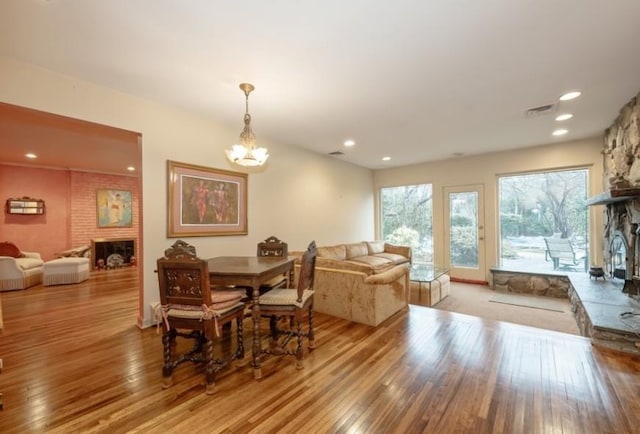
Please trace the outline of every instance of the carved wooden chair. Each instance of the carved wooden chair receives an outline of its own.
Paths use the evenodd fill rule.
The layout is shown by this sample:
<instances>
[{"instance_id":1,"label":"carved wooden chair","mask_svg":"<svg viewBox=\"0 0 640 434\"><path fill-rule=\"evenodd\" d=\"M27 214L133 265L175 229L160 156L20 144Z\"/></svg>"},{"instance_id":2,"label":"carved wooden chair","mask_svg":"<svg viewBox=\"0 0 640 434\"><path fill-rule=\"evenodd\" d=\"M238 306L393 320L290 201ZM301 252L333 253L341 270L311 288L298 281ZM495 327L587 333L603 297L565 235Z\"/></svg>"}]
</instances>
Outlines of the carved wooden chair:
<instances>
[{"instance_id":1,"label":"carved wooden chair","mask_svg":"<svg viewBox=\"0 0 640 434\"><path fill-rule=\"evenodd\" d=\"M257 256L262 257L288 257L288 245L274 236L271 236L257 245ZM286 286L288 281L288 273L276 277L261 285L260 292L262 294L272 289Z\"/></svg>"},{"instance_id":2,"label":"carved wooden chair","mask_svg":"<svg viewBox=\"0 0 640 434\"><path fill-rule=\"evenodd\" d=\"M296 369L303 369L303 339L307 338L309 351L314 349L313 310L313 289L315 273L315 266L317 251L315 241L312 241L302 256L299 276L295 288L275 288L260 296L259 303L260 313L262 317L268 316L270 323L270 343L268 348L263 351L269 354L288 355L296 355ZM289 345L292 338L296 338L294 350ZM302 329L306 318L308 325L307 331ZM290 321L278 321L282 317Z\"/></svg>"},{"instance_id":3,"label":"carved wooden chair","mask_svg":"<svg viewBox=\"0 0 640 434\"><path fill-rule=\"evenodd\" d=\"M244 357L243 326L245 304L241 301L245 294L244 289L211 287L207 262L196 257L194 248L183 242L178 242L165 252L165 256L157 260L160 295L160 304L156 311L158 320L163 322L163 349L164 353L163 374L163 388L169 388L173 383L173 372L178 365L188 361L205 365L206 393L211 395L214 389L216 374L234 360L241 362ZM214 352L214 342L221 336L222 325L230 325L234 318L236 322L236 350L216 358ZM194 347L184 353L177 353L176 337L194 339ZM224 339L220 338L221 346Z\"/></svg>"}]
</instances>

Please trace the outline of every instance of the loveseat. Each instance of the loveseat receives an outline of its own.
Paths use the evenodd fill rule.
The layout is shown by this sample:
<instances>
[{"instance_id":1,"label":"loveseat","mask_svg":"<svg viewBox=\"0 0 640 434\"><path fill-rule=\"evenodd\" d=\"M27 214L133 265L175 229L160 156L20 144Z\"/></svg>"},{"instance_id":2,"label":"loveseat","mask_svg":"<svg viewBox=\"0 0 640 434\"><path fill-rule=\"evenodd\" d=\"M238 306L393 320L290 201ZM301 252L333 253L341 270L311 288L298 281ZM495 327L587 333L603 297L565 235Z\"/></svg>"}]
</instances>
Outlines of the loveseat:
<instances>
[{"instance_id":1,"label":"loveseat","mask_svg":"<svg viewBox=\"0 0 640 434\"><path fill-rule=\"evenodd\" d=\"M411 262L411 247L391 245L382 241L364 241L358 243L342 244L318 248L318 255L316 259L314 309L315 311L369 325L376 326L389 317L408 305L409 285L409 277L408 268Z\"/></svg>"},{"instance_id":2,"label":"loveseat","mask_svg":"<svg viewBox=\"0 0 640 434\"><path fill-rule=\"evenodd\" d=\"M14 244L7 242L2 242L0 245L0 291L23 289L42 283L43 279L43 266L44 262L39 253L20 251Z\"/></svg>"}]
</instances>

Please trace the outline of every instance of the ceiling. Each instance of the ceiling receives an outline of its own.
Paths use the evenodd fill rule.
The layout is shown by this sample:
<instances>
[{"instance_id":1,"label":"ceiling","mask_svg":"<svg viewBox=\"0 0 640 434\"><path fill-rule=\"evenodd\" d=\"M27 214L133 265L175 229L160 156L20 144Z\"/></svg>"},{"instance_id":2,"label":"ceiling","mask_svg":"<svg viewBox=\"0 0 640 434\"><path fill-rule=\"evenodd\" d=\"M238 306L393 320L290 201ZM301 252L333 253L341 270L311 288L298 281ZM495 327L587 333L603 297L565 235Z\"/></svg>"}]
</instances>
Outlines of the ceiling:
<instances>
[{"instance_id":1,"label":"ceiling","mask_svg":"<svg viewBox=\"0 0 640 434\"><path fill-rule=\"evenodd\" d=\"M245 97L237 85L250 81L256 88L248 100L257 139L306 148L321 154L342 150L341 160L374 169L598 136L612 123L621 107L640 91L640 25L640 0L549 0L527 1L499 0L327 0L323 1L263 0L228 1L194 0L185 3L168 0L5 0L0 3L0 54L140 97L179 107L241 131ZM554 115L567 110L575 117L562 123L569 133L557 139L550 133L560 126ZM558 103L559 95L575 88L583 92L577 100ZM553 104L552 108L539 116L525 116L527 109ZM6 161L6 145L0 141L0 159ZM351 138L357 145L347 149L341 144Z\"/></svg>"}]
</instances>

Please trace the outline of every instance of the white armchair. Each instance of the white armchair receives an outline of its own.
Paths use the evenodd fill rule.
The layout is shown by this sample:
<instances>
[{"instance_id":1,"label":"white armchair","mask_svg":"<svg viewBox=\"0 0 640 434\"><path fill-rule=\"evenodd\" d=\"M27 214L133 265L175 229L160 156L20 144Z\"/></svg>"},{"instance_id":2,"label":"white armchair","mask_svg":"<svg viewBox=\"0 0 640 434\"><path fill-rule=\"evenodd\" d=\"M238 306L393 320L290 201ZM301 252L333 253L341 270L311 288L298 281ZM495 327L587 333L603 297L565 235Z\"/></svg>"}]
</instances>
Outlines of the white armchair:
<instances>
[{"instance_id":1,"label":"white armchair","mask_svg":"<svg viewBox=\"0 0 640 434\"><path fill-rule=\"evenodd\" d=\"M4 291L20 289L25 289L43 282L43 261L40 254L35 252L26 252L22 251L22 256L18 258L7 256L0 256L0 291Z\"/></svg>"}]
</instances>

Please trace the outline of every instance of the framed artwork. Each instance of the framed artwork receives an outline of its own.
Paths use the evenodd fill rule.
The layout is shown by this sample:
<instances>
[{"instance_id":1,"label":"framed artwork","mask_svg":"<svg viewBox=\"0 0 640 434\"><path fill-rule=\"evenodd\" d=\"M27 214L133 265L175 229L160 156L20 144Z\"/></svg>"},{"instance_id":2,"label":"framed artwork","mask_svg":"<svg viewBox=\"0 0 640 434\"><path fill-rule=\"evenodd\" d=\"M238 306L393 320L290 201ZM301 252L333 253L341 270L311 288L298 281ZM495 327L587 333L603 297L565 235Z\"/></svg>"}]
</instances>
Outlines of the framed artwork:
<instances>
[{"instance_id":1,"label":"framed artwork","mask_svg":"<svg viewBox=\"0 0 640 434\"><path fill-rule=\"evenodd\" d=\"M247 192L248 174L223 170L172 161L168 161L168 224L167 237L246 235L248 231L247 214Z\"/></svg>"},{"instance_id":2,"label":"framed artwork","mask_svg":"<svg viewBox=\"0 0 640 434\"><path fill-rule=\"evenodd\" d=\"M132 195L130 191L103 189L98 189L96 193L97 215L97 224L99 228L114 227L132 227Z\"/></svg>"}]
</instances>

